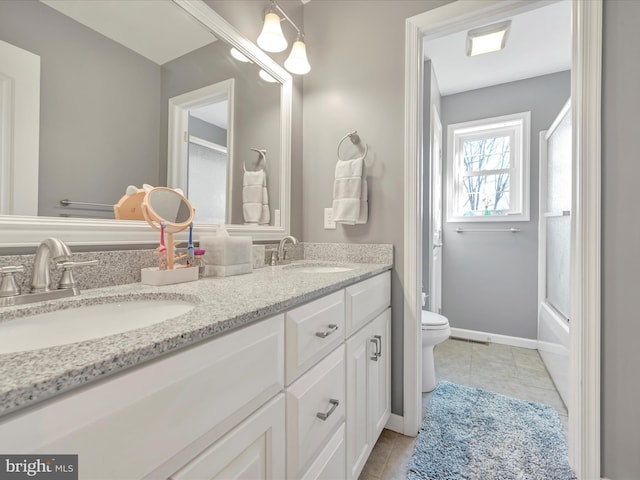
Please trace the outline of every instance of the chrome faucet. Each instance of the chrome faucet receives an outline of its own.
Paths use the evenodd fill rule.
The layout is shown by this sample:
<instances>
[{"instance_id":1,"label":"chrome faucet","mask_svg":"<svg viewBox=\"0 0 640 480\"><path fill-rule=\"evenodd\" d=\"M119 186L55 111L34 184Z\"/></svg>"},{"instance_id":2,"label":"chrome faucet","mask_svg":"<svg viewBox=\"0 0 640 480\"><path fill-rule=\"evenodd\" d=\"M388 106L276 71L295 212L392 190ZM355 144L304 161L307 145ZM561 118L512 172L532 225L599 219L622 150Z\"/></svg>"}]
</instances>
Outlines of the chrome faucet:
<instances>
[{"instance_id":1,"label":"chrome faucet","mask_svg":"<svg viewBox=\"0 0 640 480\"><path fill-rule=\"evenodd\" d=\"M47 238L41 242L37 249L34 261L31 284L31 293L49 292L51 289L50 261L53 260L57 262L70 260L71 252L67 245L59 239L53 238Z\"/></svg>"},{"instance_id":2,"label":"chrome faucet","mask_svg":"<svg viewBox=\"0 0 640 480\"><path fill-rule=\"evenodd\" d=\"M279 263L283 263L286 259L286 253L284 249L286 242L289 241L294 245L298 245L298 240L293 236L286 236L280 241L277 252L277 258Z\"/></svg>"},{"instance_id":3,"label":"chrome faucet","mask_svg":"<svg viewBox=\"0 0 640 480\"><path fill-rule=\"evenodd\" d=\"M79 295L80 291L73 277L72 271L74 267L96 265L98 260L80 261L71 261L71 252L68 246L61 240L54 238L47 238L37 247L33 268L30 293L21 294L18 285L13 277L14 273L22 273L26 270L23 265L13 266L7 266L0 268L0 307L18 305ZM59 283L56 289L51 288L51 261L56 261L56 267L61 268L62 272Z\"/></svg>"}]
</instances>

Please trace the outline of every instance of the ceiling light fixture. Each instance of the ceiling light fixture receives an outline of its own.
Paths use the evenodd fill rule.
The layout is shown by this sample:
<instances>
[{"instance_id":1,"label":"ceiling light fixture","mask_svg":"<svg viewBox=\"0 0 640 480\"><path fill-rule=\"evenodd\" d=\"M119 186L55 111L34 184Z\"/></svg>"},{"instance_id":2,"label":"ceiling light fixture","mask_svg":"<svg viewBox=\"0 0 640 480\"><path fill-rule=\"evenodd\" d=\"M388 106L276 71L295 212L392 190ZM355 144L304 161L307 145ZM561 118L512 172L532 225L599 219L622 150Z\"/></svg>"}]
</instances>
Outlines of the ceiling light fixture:
<instances>
[{"instance_id":1,"label":"ceiling light fixture","mask_svg":"<svg viewBox=\"0 0 640 480\"><path fill-rule=\"evenodd\" d=\"M509 34L511 24L511 20L482 27L467 32L466 51L467 56L473 56L498 51L504 48Z\"/></svg>"},{"instance_id":2,"label":"ceiling light fixture","mask_svg":"<svg viewBox=\"0 0 640 480\"><path fill-rule=\"evenodd\" d=\"M288 43L282 31L280 23L282 21L278 13L294 27L297 33L296 41L294 43L289 56L284 63L285 68L290 72L299 75L303 75L309 72L311 68L306 55L306 45L304 41L304 34L278 4L275 0L270 0L270 6L265 15L264 25L262 31L257 40L258 46L268 52L279 52L283 51L287 48Z\"/></svg>"}]
</instances>

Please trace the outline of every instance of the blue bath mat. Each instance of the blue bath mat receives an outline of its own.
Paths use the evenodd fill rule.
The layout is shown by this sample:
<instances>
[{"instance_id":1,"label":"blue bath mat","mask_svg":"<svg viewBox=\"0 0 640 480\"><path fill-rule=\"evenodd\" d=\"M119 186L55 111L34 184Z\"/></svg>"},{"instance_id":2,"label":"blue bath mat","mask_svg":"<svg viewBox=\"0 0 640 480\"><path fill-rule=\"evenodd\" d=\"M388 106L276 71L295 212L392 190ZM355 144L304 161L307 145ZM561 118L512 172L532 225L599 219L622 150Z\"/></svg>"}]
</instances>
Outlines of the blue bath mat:
<instances>
[{"instance_id":1,"label":"blue bath mat","mask_svg":"<svg viewBox=\"0 0 640 480\"><path fill-rule=\"evenodd\" d=\"M557 413L551 406L515 399L478 388L466 387L443 381L439 383L432 395L427 413L417 439L407 478L411 480L576 480L575 476L568 464L568 450L562 427Z\"/></svg>"}]
</instances>

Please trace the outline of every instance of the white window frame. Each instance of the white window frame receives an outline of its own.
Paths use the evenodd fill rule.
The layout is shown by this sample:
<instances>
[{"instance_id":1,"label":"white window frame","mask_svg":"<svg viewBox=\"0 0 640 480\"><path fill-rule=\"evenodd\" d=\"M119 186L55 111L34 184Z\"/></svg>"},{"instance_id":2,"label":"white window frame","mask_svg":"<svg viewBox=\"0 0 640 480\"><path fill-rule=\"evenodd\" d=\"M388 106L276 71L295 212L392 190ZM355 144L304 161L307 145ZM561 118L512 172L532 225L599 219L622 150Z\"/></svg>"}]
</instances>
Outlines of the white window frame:
<instances>
[{"instance_id":1,"label":"white window frame","mask_svg":"<svg viewBox=\"0 0 640 480\"><path fill-rule=\"evenodd\" d=\"M447 222L489 222L512 221L530 221L530 112L522 112L514 114L477 120L449 125L447 131ZM492 136L510 136L512 140L511 150L512 156L510 164L510 208L508 212L501 214L470 216L462 216L462 194L462 160L461 147L465 140L481 138L490 134ZM481 173L485 175L498 172L488 170Z\"/></svg>"}]
</instances>

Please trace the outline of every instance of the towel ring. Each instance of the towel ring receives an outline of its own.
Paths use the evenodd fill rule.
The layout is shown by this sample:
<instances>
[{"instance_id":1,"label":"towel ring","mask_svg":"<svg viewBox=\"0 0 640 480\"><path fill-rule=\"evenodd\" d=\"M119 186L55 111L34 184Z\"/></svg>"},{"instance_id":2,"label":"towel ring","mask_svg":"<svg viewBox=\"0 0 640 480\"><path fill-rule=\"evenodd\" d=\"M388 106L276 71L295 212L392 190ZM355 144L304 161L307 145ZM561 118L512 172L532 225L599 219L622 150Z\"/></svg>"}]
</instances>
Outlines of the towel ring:
<instances>
[{"instance_id":1,"label":"towel ring","mask_svg":"<svg viewBox=\"0 0 640 480\"><path fill-rule=\"evenodd\" d=\"M337 148L337 156L338 160L344 160L340 158L340 147L345 140L349 138L354 145L361 144L361 140L359 136L355 130L346 134L339 142ZM364 153L362 159L366 157L368 150L368 145L364 142Z\"/></svg>"},{"instance_id":2,"label":"towel ring","mask_svg":"<svg viewBox=\"0 0 640 480\"><path fill-rule=\"evenodd\" d=\"M257 165L259 165L262 158L264 165L263 169L266 170L267 159L266 154L266 149L260 149L252 147L249 149L256 152L259 154ZM243 168L244 172L247 172L245 162L243 162Z\"/></svg>"}]
</instances>

